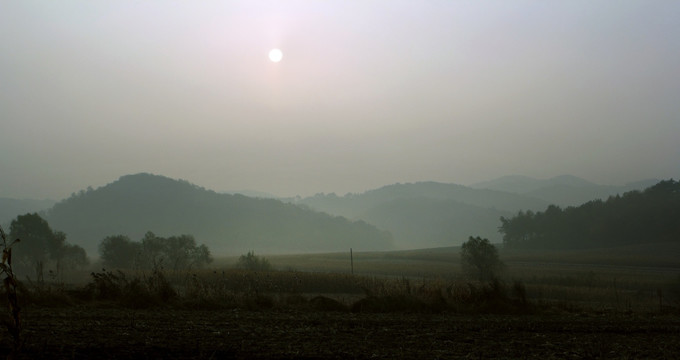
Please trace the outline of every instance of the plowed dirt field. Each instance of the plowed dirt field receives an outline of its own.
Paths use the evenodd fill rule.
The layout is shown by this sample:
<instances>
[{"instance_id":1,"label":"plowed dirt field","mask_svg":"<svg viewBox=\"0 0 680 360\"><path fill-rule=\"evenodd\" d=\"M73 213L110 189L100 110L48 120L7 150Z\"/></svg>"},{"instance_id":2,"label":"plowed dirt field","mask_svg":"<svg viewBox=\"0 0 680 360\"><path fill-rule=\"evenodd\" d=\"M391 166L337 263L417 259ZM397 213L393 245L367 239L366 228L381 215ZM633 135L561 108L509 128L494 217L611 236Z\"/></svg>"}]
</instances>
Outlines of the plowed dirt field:
<instances>
[{"instance_id":1,"label":"plowed dirt field","mask_svg":"<svg viewBox=\"0 0 680 360\"><path fill-rule=\"evenodd\" d=\"M680 358L680 318L676 316L585 314L529 315L525 316L434 314L360 314L336 312L309 312L281 310L255 311L230 310L210 311L163 309L136 310L89 307L27 309L24 314L24 344L19 358L34 359L296 359L384 359L407 358L413 359L488 358L524 359L663 358ZM10 340L4 329L0 341L4 354L8 352Z\"/></svg>"}]
</instances>

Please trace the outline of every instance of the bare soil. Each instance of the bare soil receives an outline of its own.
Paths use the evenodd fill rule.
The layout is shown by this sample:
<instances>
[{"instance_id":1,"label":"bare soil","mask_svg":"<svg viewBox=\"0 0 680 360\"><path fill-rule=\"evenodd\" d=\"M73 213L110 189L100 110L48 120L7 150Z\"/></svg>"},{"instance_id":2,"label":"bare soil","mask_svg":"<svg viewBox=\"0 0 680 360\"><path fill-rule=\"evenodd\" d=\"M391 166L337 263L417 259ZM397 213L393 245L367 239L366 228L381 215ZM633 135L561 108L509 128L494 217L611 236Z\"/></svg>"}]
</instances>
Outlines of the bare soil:
<instances>
[{"instance_id":1,"label":"bare soil","mask_svg":"<svg viewBox=\"0 0 680 360\"><path fill-rule=\"evenodd\" d=\"M506 358L511 359L600 359L645 358L671 359L680 357L680 317L672 315L576 314L528 315L524 316L436 314L367 314L282 310L275 309L264 311L220 310L207 311L167 309L135 310L89 306L75 306L63 308L31 308L24 311L24 343L19 358L32 359L370 359ZM10 338L4 330L0 337L2 356L9 352Z\"/></svg>"}]
</instances>

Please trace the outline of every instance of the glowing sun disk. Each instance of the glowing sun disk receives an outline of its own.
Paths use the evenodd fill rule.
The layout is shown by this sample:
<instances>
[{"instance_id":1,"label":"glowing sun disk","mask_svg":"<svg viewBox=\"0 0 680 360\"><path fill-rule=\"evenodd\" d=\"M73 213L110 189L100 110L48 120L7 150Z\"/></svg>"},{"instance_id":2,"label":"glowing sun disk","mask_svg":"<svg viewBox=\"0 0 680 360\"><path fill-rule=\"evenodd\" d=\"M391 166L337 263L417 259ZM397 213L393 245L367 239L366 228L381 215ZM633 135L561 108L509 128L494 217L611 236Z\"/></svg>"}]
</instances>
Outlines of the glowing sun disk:
<instances>
[{"instance_id":1,"label":"glowing sun disk","mask_svg":"<svg viewBox=\"0 0 680 360\"><path fill-rule=\"evenodd\" d=\"M281 61L283 54L281 50L277 48L273 48L275 49L270 50L269 55L268 53L269 59L273 62L277 62Z\"/></svg>"}]
</instances>

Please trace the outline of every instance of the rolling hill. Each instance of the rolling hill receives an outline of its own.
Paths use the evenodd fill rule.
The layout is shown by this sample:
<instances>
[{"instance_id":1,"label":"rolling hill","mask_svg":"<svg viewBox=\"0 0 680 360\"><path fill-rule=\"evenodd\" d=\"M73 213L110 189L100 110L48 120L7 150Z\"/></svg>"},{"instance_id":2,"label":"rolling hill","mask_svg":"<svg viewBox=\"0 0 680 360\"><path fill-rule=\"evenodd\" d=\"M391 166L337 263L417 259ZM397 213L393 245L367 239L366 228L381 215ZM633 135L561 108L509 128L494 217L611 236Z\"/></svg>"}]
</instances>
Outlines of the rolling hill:
<instances>
[{"instance_id":1,"label":"rolling hill","mask_svg":"<svg viewBox=\"0 0 680 360\"><path fill-rule=\"evenodd\" d=\"M508 192L528 196L563 207L580 205L589 201L598 199L606 200L608 197L634 190L642 190L657 183L658 179L649 179L620 186L604 185L599 185L571 175L564 175L546 179L537 179L525 176L513 175L471 185L474 189L487 189Z\"/></svg>"},{"instance_id":2,"label":"rolling hill","mask_svg":"<svg viewBox=\"0 0 680 360\"><path fill-rule=\"evenodd\" d=\"M160 236L191 234L201 243L205 243L215 254L239 254L249 250L268 253L283 252L343 251L351 247L363 250L383 250L393 248L393 241L390 234L362 221L350 221L342 217L333 216L274 199L256 199L240 195L220 194L183 181L145 173L124 176L114 182L96 189L78 193L56 204L43 214L51 227L66 233L70 242L84 247L90 255L97 254L97 246L103 238L110 235L123 234L134 240L140 239L148 230Z\"/></svg>"},{"instance_id":3,"label":"rolling hill","mask_svg":"<svg viewBox=\"0 0 680 360\"><path fill-rule=\"evenodd\" d=\"M295 203L306 205L313 209L353 219L362 219L393 234L397 247L402 249L459 245L470 236L482 236L488 238L493 242L501 242L501 237L497 230L501 216L508 216L520 210L540 210L548 206L547 202L527 196L486 189L475 189L461 185L432 182L417 182L419 183L396 184L386 186L360 194L350 194L340 197L334 194L320 194L295 201Z\"/></svg>"},{"instance_id":4,"label":"rolling hill","mask_svg":"<svg viewBox=\"0 0 680 360\"><path fill-rule=\"evenodd\" d=\"M495 242L500 241L498 230L500 216L507 216L510 212L476 206L450 200L442 200L422 197L424 198L397 199L380 204L363 213L359 218L384 229L388 229L394 236L397 247L404 249L423 247L442 247L458 245L466 240L471 235L487 238Z\"/></svg>"}]
</instances>

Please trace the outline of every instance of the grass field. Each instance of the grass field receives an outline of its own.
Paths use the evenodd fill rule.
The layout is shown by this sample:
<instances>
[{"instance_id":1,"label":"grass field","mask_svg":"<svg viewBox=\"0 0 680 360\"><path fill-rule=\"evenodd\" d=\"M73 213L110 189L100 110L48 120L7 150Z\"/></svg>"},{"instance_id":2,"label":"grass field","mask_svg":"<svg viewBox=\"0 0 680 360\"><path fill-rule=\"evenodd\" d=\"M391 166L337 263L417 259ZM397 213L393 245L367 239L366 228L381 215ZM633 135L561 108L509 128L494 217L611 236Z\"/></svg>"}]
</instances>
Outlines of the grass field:
<instances>
[{"instance_id":1,"label":"grass field","mask_svg":"<svg viewBox=\"0 0 680 360\"><path fill-rule=\"evenodd\" d=\"M500 278L506 283L521 282L526 288L528 297L536 302L561 304L560 306L598 310L652 312L680 305L680 245L675 242L642 246L625 246L616 248L560 251L501 251L500 255L506 266ZM429 281L462 282L467 281L461 271L459 247L383 252L353 252L350 259L350 252L317 254L281 255L264 255L276 270L306 272L324 274L353 274L360 276L393 279L408 279L416 284ZM215 267L231 267L238 260L234 258L218 258Z\"/></svg>"}]
</instances>

